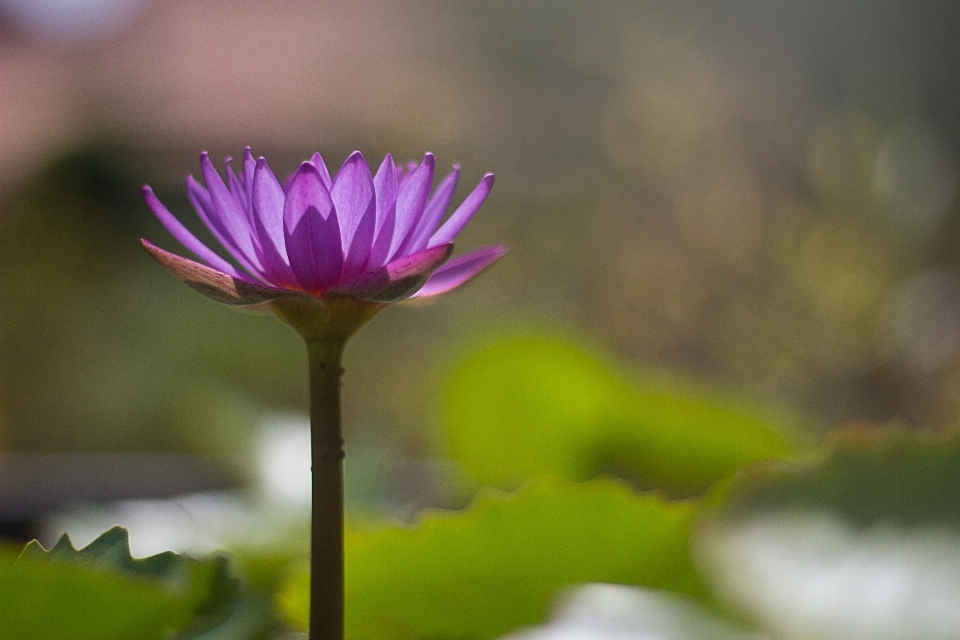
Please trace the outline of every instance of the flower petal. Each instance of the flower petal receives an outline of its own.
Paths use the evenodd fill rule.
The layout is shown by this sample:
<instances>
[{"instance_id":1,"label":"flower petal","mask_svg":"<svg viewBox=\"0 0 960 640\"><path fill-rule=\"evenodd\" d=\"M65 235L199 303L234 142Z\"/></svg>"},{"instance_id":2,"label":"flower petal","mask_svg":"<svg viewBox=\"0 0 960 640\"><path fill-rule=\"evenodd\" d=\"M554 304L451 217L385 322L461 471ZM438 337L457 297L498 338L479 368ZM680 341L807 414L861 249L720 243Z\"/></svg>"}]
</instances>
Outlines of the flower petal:
<instances>
[{"instance_id":1,"label":"flower petal","mask_svg":"<svg viewBox=\"0 0 960 640\"><path fill-rule=\"evenodd\" d=\"M233 240L215 209L208 191L189 174L186 179L186 187L188 198L201 220L220 244L250 273L260 277L264 275L259 259L253 261L247 260L243 252Z\"/></svg>"},{"instance_id":2,"label":"flower petal","mask_svg":"<svg viewBox=\"0 0 960 640\"><path fill-rule=\"evenodd\" d=\"M161 223L183 246L208 265L225 273L237 277L246 277L241 271L213 251L197 238L178 220L171 214L155 195L150 187L145 185L142 189L142 193L150 209Z\"/></svg>"},{"instance_id":3,"label":"flower petal","mask_svg":"<svg viewBox=\"0 0 960 640\"><path fill-rule=\"evenodd\" d=\"M266 258L261 245L253 203L253 183L256 170L256 161L252 155L251 149L248 145L244 151L242 176L238 188L243 195L244 209L247 216L247 223L251 232L250 236L255 256L260 266L260 271L269 280L273 270Z\"/></svg>"},{"instance_id":4,"label":"flower petal","mask_svg":"<svg viewBox=\"0 0 960 640\"><path fill-rule=\"evenodd\" d=\"M427 153L423 161L407 180L401 180L397 199L396 218L397 222L391 245L390 258L397 257L408 251L410 246L410 237L422 216L433 182L435 167L435 160L433 154Z\"/></svg>"},{"instance_id":5,"label":"flower petal","mask_svg":"<svg viewBox=\"0 0 960 640\"><path fill-rule=\"evenodd\" d=\"M315 152L310 161L318 170L321 178L328 190L332 189L332 180L328 170L319 152Z\"/></svg>"},{"instance_id":6,"label":"flower petal","mask_svg":"<svg viewBox=\"0 0 960 640\"><path fill-rule=\"evenodd\" d=\"M244 151L243 164L243 187L251 215L253 212L252 206L253 198L252 194L253 188L253 181L257 164L251 152L251 148L247 146Z\"/></svg>"},{"instance_id":7,"label":"flower petal","mask_svg":"<svg viewBox=\"0 0 960 640\"><path fill-rule=\"evenodd\" d=\"M260 158L256 164L253 177L252 196L252 206L255 229L262 262L273 284L286 287L295 287L298 283L289 264L289 260L287 256L283 217L285 194L279 182L264 160Z\"/></svg>"},{"instance_id":8,"label":"flower petal","mask_svg":"<svg viewBox=\"0 0 960 640\"><path fill-rule=\"evenodd\" d=\"M360 152L354 152L345 162L334 180L330 195L336 211L340 229L344 256L343 279L351 279L360 273L367 261L371 249L376 221L376 203L373 179L366 161Z\"/></svg>"},{"instance_id":9,"label":"flower petal","mask_svg":"<svg viewBox=\"0 0 960 640\"><path fill-rule=\"evenodd\" d=\"M387 265L334 288L327 292L365 300L386 303L399 301L408 297L425 283L433 270L447 260L453 248L453 244L446 244L398 258Z\"/></svg>"},{"instance_id":10,"label":"flower petal","mask_svg":"<svg viewBox=\"0 0 960 640\"><path fill-rule=\"evenodd\" d=\"M505 246L499 245L494 245L475 250L452 260L434 272L425 285L410 298L413 299L428 299L447 292L459 286L477 274L505 254L507 250Z\"/></svg>"},{"instance_id":11,"label":"flower petal","mask_svg":"<svg viewBox=\"0 0 960 640\"><path fill-rule=\"evenodd\" d=\"M247 305L264 303L284 296L300 294L279 289L265 287L255 283L246 278L233 276L218 270L166 251L142 239L141 244L147 252L165 268L184 283L206 296L216 301L234 305Z\"/></svg>"},{"instance_id":12,"label":"flower petal","mask_svg":"<svg viewBox=\"0 0 960 640\"><path fill-rule=\"evenodd\" d=\"M340 281L343 265L343 256L338 216L333 202L319 172L313 164L304 162L292 177L284 206L284 224L286 251L292 269L303 290L316 294Z\"/></svg>"},{"instance_id":13,"label":"flower petal","mask_svg":"<svg viewBox=\"0 0 960 640\"><path fill-rule=\"evenodd\" d=\"M460 166L454 163L453 171L446 176L431 196L426 205L424 213L415 230L410 245L410 250L418 250L424 248L430 238L435 232L451 200L459 179Z\"/></svg>"},{"instance_id":14,"label":"flower petal","mask_svg":"<svg viewBox=\"0 0 960 640\"><path fill-rule=\"evenodd\" d=\"M250 220L238 201L227 188L223 180L212 164L207 153L203 152L201 156L201 169L212 204L212 212L231 242L232 246L226 246L233 256L247 268L256 258L251 239L254 232L250 225Z\"/></svg>"},{"instance_id":15,"label":"flower petal","mask_svg":"<svg viewBox=\"0 0 960 640\"><path fill-rule=\"evenodd\" d=\"M233 170L230 164L232 158L227 158L225 165L225 172L227 176L227 184L230 192L237 204L240 211L247 214L248 228L250 228L249 222L250 222L246 196L243 185L240 179Z\"/></svg>"},{"instance_id":16,"label":"flower petal","mask_svg":"<svg viewBox=\"0 0 960 640\"><path fill-rule=\"evenodd\" d=\"M478 185L468 196L433 236L429 240L428 247L453 241L457 235L470 220L483 203L491 190L494 182L494 174L486 174Z\"/></svg>"},{"instance_id":17,"label":"flower petal","mask_svg":"<svg viewBox=\"0 0 960 640\"><path fill-rule=\"evenodd\" d=\"M387 154L373 179L375 189L376 211L375 237L366 264L366 270L379 268L385 264L389 253L396 222L396 200L398 189L398 172L391 155Z\"/></svg>"},{"instance_id":18,"label":"flower petal","mask_svg":"<svg viewBox=\"0 0 960 640\"><path fill-rule=\"evenodd\" d=\"M404 183L408 180L415 170L418 168L419 164L414 161L408 161L406 165L398 166L396 168L399 185L402 187Z\"/></svg>"}]
</instances>

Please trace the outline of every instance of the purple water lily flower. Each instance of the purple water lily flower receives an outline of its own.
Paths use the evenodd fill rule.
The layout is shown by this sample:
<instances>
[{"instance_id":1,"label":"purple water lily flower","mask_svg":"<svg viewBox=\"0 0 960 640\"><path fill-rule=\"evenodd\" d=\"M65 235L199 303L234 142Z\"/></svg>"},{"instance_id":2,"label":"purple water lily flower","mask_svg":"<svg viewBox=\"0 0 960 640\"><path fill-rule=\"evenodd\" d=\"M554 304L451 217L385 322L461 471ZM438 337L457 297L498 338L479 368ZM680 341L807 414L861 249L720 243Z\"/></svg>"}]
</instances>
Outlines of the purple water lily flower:
<instances>
[{"instance_id":1,"label":"purple water lily flower","mask_svg":"<svg viewBox=\"0 0 960 640\"><path fill-rule=\"evenodd\" d=\"M187 193L203 223L235 262L229 261L199 240L162 205L148 185L142 189L148 205L166 229L199 260L183 258L141 239L144 248L179 279L213 299L235 305L266 305L307 341L310 388L312 501L311 535L310 638L343 638L344 620L343 469L344 445L341 426L340 403L343 348L353 332L388 304L409 299L429 299L461 285L504 254L503 245L480 248L449 261L455 238L484 202L492 186L494 176L487 173L465 200L444 220L459 178L458 165L433 190L435 159L428 152L421 163L398 168L388 154L374 176L360 152L353 152L332 179L319 153L301 165L284 187L262 159L255 160L247 147L240 176L226 163L226 183L204 152L200 157L204 186L188 176Z\"/></svg>"},{"instance_id":2,"label":"purple water lily flower","mask_svg":"<svg viewBox=\"0 0 960 640\"><path fill-rule=\"evenodd\" d=\"M235 305L253 305L295 297L311 297L329 306L345 298L365 302L373 309L402 300L431 298L461 285L505 253L501 245L483 247L448 261L455 237L479 209L493 185L493 175L488 173L449 217L443 220L460 176L457 164L434 191L435 157L428 152L421 163L398 168L388 154L374 176L360 151L349 156L335 176L331 177L319 153L302 164L283 187L262 157L256 161L248 147L244 152L242 172L237 176L227 159L225 183L204 151L200 158L205 187L189 176L186 185L190 200L205 225L237 264L231 263L200 241L160 203L149 186L142 188L148 205L165 228L198 258L199 262L175 255L141 239L144 249L178 278L212 299Z\"/></svg>"}]
</instances>

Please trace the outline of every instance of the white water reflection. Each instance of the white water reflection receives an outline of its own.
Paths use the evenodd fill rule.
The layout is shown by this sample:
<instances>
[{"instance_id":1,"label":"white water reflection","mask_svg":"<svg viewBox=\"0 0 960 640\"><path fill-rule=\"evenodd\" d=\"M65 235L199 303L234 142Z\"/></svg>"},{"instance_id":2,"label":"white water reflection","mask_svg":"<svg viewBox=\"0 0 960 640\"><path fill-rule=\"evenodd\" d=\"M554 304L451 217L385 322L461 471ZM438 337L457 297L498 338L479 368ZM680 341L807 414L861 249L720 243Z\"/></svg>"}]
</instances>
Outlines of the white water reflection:
<instances>
[{"instance_id":1,"label":"white water reflection","mask_svg":"<svg viewBox=\"0 0 960 640\"><path fill-rule=\"evenodd\" d=\"M500 640L764 640L765 636L739 632L724 622L712 616L697 605L678 596L655 590L609 584L588 584L570 591L561 600L554 616L544 625L523 630L504 636Z\"/></svg>"},{"instance_id":2,"label":"white water reflection","mask_svg":"<svg viewBox=\"0 0 960 640\"><path fill-rule=\"evenodd\" d=\"M793 640L954 640L960 637L960 537L954 532L880 525L859 530L829 514L787 513L762 515L734 524L713 526L702 538L705 564L719 591L781 638Z\"/></svg>"}]
</instances>

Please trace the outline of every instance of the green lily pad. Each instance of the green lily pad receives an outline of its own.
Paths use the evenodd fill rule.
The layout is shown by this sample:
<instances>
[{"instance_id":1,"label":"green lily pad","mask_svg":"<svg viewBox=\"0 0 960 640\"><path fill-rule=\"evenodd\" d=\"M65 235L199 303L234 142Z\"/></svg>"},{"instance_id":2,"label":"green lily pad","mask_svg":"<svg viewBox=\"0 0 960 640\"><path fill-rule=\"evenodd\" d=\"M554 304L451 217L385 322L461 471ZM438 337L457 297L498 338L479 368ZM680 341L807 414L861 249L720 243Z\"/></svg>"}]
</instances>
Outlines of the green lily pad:
<instances>
[{"instance_id":1,"label":"green lily pad","mask_svg":"<svg viewBox=\"0 0 960 640\"><path fill-rule=\"evenodd\" d=\"M455 368L443 392L442 416L451 455L480 483L508 489L539 473L556 473L573 480L585 480L604 470L628 477L647 488L658 488L678 496L698 494L716 480L754 461L786 458L801 448L787 437L780 421L765 410L724 399L692 384L666 381L622 372L580 346L557 339L533 336L495 342L472 353Z\"/></svg>"},{"instance_id":2,"label":"green lily pad","mask_svg":"<svg viewBox=\"0 0 960 640\"><path fill-rule=\"evenodd\" d=\"M638 494L624 482L603 477L579 485L557 477L539 477L513 495L485 489L468 509L460 512L429 511L416 525L349 534L346 541L346 565L347 637L356 639L467 638L493 638L512 629L544 620L554 595L565 586L587 582L604 582L647 586L698 597L704 592L688 551L689 524L697 503L690 501L671 502L652 494ZM305 627L308 619L309 575L304 572L292 578L280 594L281 607L293 622Z\"/></svg>"},{"instance_id":3,"label":"green lily pad","mask_svg":"<svg viewBox=\"0 0 960 640\"><path fill-rule=\"evenodd\" d=\"M822 456L792 464L761 465L746 470L717 492L714 501L721 504L715 515L743 517L751 514L785 510L829 513L859 528L881 524L904 526L935 526L960 531L960 435L932 436L897 430L872 431L852 430L834 433Z\"/></svg>"},{"instance_id":4,"label":"green lily pad","mask_svg":"<svg viewBox=\"0 0 960 640\"><path fill-rule=\"evenodd\" d=\"M176 633L178 638L190 638L218 622L227 615L236 589L235 581L228 577L225 558L195 560L168 552L140 560L130 557L127 531L116 526L84 549L76 551L65 534L49 552L35 542L30 543L18 557L10 550L0 550L0 638L12 638L89 640L170 638Z\"/></svg>"}]
</instances>

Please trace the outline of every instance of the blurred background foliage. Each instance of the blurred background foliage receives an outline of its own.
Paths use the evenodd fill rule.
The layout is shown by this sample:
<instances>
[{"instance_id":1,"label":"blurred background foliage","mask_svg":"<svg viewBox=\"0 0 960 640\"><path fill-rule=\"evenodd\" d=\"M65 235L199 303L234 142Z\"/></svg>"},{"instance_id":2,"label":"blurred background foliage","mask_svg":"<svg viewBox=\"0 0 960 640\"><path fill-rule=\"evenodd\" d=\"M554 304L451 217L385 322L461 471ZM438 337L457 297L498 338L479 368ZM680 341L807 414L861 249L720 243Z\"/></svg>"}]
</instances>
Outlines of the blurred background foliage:
<instances>
[{"instance_id":1,"label":"blurred background foliage","mask_svg":"<svg viewBox=\"0 0 960 640\"><path fill-rule=\"evenodd\" d=\"M513 489L538 474L557 474L573 480L587 480L602 472L629 478L638 486L680 496L701 494L712 483L755 461L785 458L802 450L797 426L791 418L710 394L695 386L648 373L645 377L618 371L578 345L560 339L538 336L502 339L478 349L452 372L443 397L443 420L450 454L479 484Z\"/></svg>"},{"instance_id":2,"label":"blurred background foliage","mask_svg":"<svg viewBox=\"0 0 960 640\"><path fill-rule=\"evenodd\" d=\"M729 392L806 414L815 431L854 421L947 427L960 407L960 290L956 193L960 94L947 68L959 45L948 33L960 10L942 3L570 2L414 3L286 3L278 9L257 3L127 1L91 4L84 16L46 11L47 3L0 2L3 155L0 161L0 276L5 294L0 319L0 426L5 450L193 450L241 457L258 412L306 408L303 355L295 337L271 318L248 317L197 298L155 267L135 244L140 235L175 249L140 201L137 186L149 182L182 219L193 218L181 185L203 147L220 159L250 144L282 173L318 148L335 164L357 147L373 160L388 152L413 159L429 148L443 163L462 162L466 186L489 169L499 174L493 196L460 244L507 241L510 256L466 292L423 310L394 309L355 338L347 354L347 441L371 437L403 456L434 455L440 450L430 392L465 342L490 329L545 327L575 334L626 363L689 375Z\"/></svg>"},{"instance_id":3,"label":"blurred background foliage","mask_svg":"<svg viewBox=\"0 0 960 640\"><path fill-rule=\"evenodd\" d=\"M890 621L872 611L853 627L843 611L821 628L787 628L793 604L821 613L824 580L844 559L873 553L841 595L866 593L891 556L904 574L960 594L942 568L959 566L954 522L956 441L916 440L904 434L856 438L878 426L947 431L960 412L960 217L957 204L960 92L950 63L960 55L960 6L929 2L654 1L306 2L100 0L88 3L0 0L0 452L192 452L211 456L240 479L252 477L264 431L306 411L306 357L298 337L274 318L212 304L165 273L136 246L140 236L179 250L142 204L138 187L149 182L172 211L202 235L182 188L202 148L220 160L250 145L282 174L319 148L333 166L358 147L372 163L388 152L403 160L433 150L441 164L462 163L461 199L486 170L497 173L497 187L459 246L506 241L512 252L468 288L426 308L392 307L353 339L346 353L347 490L352 512L348 589L357 637L488 636L543 619L550 598L562 586L601 579L675 592L716 607L709 583L754 624L798 637L909 637L917 616ZM175 505L195 527L221 527L251 585L245 638L265 635L261 622L303 621L304 576L294 568L305 538L293 503L263 501L254 518L222 496L204 518L184 500ZM46 564L14 565L12 551L2 551L0 580L47 579ZM691 551L688 539L699 502L666 499L699 495L723 477L714 499ZM516 489L509 499L486 488L464 512L414 514L423 506L465 506L483 486ZM829 454L809 460L811 445L839 425L848 429ZM927 629L929 637L956 637L955 603L946 601L945 627ZM384 514L416 520L414 529L384 525ZM109 598L124 580L93 577ZM909 615L927 591L899 599ZM780 460L729 479L744 464ZM760 563L770 544L781 545L773 562ZM452 598L476 615L453 615ZM870 635L877 619L894 635ZM631 481L591 478L603 471ZM924 518L903 517L916 504Z\"/></svg>"}]
</instances>

